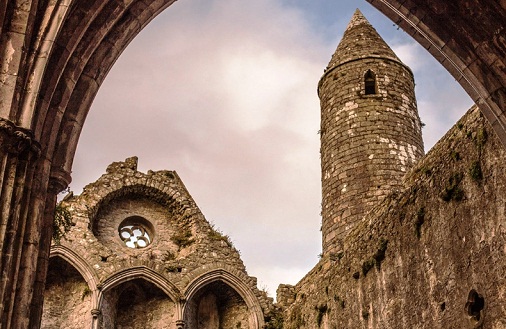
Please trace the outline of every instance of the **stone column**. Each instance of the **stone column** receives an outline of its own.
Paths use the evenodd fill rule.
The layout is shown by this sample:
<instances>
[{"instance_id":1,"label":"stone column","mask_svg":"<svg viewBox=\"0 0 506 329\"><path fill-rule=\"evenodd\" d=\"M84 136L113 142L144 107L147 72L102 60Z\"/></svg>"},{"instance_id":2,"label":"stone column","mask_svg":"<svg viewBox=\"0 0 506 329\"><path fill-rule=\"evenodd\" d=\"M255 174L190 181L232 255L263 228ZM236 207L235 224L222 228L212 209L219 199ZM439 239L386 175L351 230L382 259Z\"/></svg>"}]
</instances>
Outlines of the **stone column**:
<instances>
[{"instance_id":1,"label":"stone column","mask_svg":"<svg viewBox=\"0 0 506 329\"><path fill-rule=\"evenodd\" d=\"M176 320L176 328L179 329L185 329L184 312L184 308L186 303L186 299L184 297L180 297L178 302L176 302L176 312L178 320Z\"/></svg>"},{"instance_id":2,"label":"stone column","mask_svg":"<svg viewBox=\"0 0 506 329\"><path fill-rule=\"evenodd\" d=\"M18 127L13 123L5 119L0 119L0 249L0 300L1 328L39 328L42 300L43 286L47 265L47 258L51 235L52 221L57 191L56 185L48 194L48 189L51 166L49 160L41 157L40 147L28 130ZM48 250L41 254L39 250ZM42 234L45 238L41 239Z\"/></svg>"},{"instance_id":3,"label":"stone column","mask_svg":"<svg viewBox=\"0 0 506 329\"><path fill-rule=\"evenodd\" d=\"M33 296L30 309L30 328L35 329L40 328L42 316L44 292L48 266L51 243L53 231L53 225L58 193L65 189L70 184L70 176L66 173L53 170L50 175L49 184L46 196L44 213L40 227L40 234L39 251L38 255L34 289L33 290Z\"/></svg>"}]
</instances>

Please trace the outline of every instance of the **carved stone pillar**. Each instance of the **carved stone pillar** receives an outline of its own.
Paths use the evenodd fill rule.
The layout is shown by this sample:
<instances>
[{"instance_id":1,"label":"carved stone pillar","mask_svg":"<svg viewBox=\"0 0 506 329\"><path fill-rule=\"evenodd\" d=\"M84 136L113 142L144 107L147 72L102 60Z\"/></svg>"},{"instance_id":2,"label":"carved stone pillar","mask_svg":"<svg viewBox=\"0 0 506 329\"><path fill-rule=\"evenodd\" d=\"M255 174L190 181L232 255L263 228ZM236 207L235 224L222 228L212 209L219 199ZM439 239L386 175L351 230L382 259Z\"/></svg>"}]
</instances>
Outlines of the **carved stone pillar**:
<instances>
[{"instance_id":1,"label":"carved stone pillar","mask_svg":"<svg viewBox=\"0 0 506 329\"><path fill-rule=\"evenodd\" d=\"M49 259L50 249L53 230L53 225L58 193L62 191L69 185L71 178L67 173L54 170L51 171L46 197L44 214L40 228L40 234L39 251L37 261L37 270L31 305L30 322L30 328L35 329L39 329L42 316L44 291Z\"/></svg>"},{"instance_id":2,"label":"carved stone pillar","mask_svg":"<svg viewBox=\"0 0 506 329\"><path fill-rule=\"evenodd\" d=\"M177 317L180 319L176 320L176 328L179 329L185 329L184 313L183 311L185 303L186 303L186 299L181 296L180 296L179 300L176 304L176 311Z\"/></svg>"},{"instance_id":3,"label":"carved stone pillar","mask_svg":"<svg viewBox=\"0 0 506 329\"><path fill-rule=\"evenodd\" d=\"M47 258L51 236L52 222L58 187L65 184L52 183L56 186L48 192L51 164L50 160L42 157L39 144L34 140L30 131L19 127L7 120L0 118L0 303L0 328L39 328L42 305L42 296L47 265Z\"/></svg>"}]
</instances>

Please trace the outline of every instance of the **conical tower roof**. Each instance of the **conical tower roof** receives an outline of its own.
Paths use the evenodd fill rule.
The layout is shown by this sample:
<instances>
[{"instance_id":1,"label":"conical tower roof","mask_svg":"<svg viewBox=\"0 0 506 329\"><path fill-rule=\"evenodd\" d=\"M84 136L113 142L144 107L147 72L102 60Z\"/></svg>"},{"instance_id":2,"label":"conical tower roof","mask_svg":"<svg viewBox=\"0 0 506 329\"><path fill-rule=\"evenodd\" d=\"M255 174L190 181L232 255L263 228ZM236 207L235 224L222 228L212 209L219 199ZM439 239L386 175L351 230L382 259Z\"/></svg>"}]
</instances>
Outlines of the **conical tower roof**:
<instances>
[{"instance_id":1,"label":"conical tower roof","mask_svg":"<svg viewBox=\"0 0 506 329\"><path fill-rule=\"evenodd\" d=\"M354 14L345 31L343 37L326 69L328 70L347 62L362 58L373 57L390 59L402 63L392 50L368 21L358 8Z\"/></svg>"}]
</instances>

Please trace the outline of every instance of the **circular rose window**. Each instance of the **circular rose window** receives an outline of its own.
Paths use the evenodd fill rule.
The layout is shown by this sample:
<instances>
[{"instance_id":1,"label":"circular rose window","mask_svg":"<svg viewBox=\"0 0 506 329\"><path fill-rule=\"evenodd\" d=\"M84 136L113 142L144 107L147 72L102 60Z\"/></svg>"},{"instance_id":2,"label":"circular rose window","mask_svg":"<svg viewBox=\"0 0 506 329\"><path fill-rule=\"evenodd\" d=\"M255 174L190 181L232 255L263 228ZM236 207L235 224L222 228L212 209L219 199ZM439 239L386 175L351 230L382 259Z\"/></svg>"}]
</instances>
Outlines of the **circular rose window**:
<instances>
[{"instance_id":1,"label":"circular rose window","mask_svg":"<svg viewBox=\"0 0 506 329\"><path fill-rule=\"evenodd\" d=\"M138 216L133 216L124 220L120 225L118 229L120 237L123 242L127 247L135 249L147 247L152 241L153 231L153 227L147 220L142 217Z\"/></svg>"}]
</instances>

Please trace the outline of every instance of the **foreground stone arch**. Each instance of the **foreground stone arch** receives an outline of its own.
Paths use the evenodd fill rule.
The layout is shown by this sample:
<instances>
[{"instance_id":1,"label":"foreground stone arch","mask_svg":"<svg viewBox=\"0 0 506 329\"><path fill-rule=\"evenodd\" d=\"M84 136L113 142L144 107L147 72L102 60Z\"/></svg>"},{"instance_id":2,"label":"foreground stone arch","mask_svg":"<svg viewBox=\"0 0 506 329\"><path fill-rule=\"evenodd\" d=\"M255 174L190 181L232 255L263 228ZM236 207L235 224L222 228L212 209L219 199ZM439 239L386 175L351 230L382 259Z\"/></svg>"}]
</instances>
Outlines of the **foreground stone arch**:
<instances>
[{"instance_id":1,"label":"foreground stone arch","mask_svg":"<svg viewBox=\"0 0 506 329\"><path fill-rule=\"evenodd\" d=\"M0 231L1 260L0 303L1 324L2 328L38 328L41 316L43 291L49 253L51 226L57 194L70 183L72 162L79 136L89 108L105 76L128 43L159 13L172 4L174 0L131 0L115 1L91 0L87 1L67 0L0 0L0 138L1 208ZM417 0L368 0L421 43L444 65L478 104L502 142L506 144L506 75L504 70L506 47L504 24L506 20L506 6L504 2ZM25 310L31 310L29 317Z\"/></svg>"},{"instance_id":2,"label":"foreground stone arch","mask_svg":"<svg viewBox=\"0 0 506 329\"><path fill-rule=\"evenodd\" d=\"M367 0L409 34L433 55L459 83L479 107L482 112L498 135L502 143L506 146L506 32L505 28L506 16L506 5L504 1L457 0L458 1L418 0Z\"/></svg>"}]
</instances>

